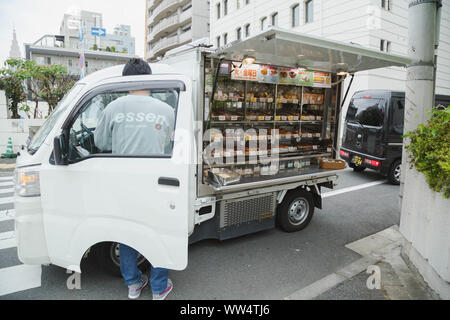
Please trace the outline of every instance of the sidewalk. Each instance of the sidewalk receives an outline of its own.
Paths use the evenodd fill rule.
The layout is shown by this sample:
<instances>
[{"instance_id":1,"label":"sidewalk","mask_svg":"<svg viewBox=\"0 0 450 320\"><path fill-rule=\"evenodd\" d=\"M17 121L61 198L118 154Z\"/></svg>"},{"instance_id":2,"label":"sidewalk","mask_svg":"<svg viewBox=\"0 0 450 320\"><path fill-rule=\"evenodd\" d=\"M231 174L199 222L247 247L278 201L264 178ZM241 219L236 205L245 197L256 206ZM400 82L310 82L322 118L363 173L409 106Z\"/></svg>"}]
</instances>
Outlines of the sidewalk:
<instances>
[{"instance_id":1,"label":"sidewalk","mask_svg":"<svg viewBox=\"0 0 450 320\"><path fill-rule=\"evenodd\" d=\"M401 251L403 238L396 225L385 230L347 245L347 248L356 252L363 257L359 260L328 276L290 295L286 300L440 300L439 296L429 288L419 273L415 270L414 266L409 266L401 256ZM371 282L375 277L373 271L368 270L379 271L380 288L368 289L369 286L374 287L375 282Z\"/></svg>"}]
</instances>

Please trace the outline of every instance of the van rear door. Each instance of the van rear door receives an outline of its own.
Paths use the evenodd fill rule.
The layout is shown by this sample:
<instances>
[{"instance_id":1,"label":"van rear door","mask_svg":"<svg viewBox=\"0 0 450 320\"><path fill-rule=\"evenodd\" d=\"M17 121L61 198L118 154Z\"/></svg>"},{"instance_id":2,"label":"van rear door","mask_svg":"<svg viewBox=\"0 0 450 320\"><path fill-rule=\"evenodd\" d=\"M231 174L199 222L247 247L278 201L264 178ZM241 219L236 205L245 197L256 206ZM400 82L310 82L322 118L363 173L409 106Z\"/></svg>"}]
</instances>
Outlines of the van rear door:
<instances>
[{"instance_id":1,"label":"van rear door","mask_svg":"<svg viewBox=\"0 0 450 320\"><path fill-rule=\"evenodd\" d=\"M104 242L114 242L123 243L135 249L148 259L153 266L181 270L187 266L188 240L190 215L193 211L193 200L195 196L193 156L194 144L191 80L181 75L150 75L152 76L127 77L126 81L102 84L97 86L79 101L63 126L63 134L67 139L69 164L65 165L44 164L41 171L42 204L44 213L44 224L51 263L80 272L80 259L92 245ZM124 128L125 135L112 135L112 148L119 142L121 149L131 150L127 153L113 153L99 144L95 131L101 132L102 114L120 99L127 99L131 94L133 99L113 106L119 111L109 122L110 126ZM146 97L135 96L135 92L148 91ZM166 135L166 128L172 128L173 135ZM139 133L136 128L142 129L146 136ZM130 104L139 105L139 111ZM140 142L133 144L134 139ZM173 109L173 115L168 109Z\"/></svg>"},{"instance_id":2,"label":"van rear door","mask_svg":"<svg viewBox=\"0 0 450 320\"><path fill-rule=\"evenodd\" d=\"M385 127L385 113L387 100L381 97L363 96L357 96L352 99L349 105L346 118L344 139L343 147L353 151L377 157L383 157L383 142Z\"/></svg>"}]
</instances>

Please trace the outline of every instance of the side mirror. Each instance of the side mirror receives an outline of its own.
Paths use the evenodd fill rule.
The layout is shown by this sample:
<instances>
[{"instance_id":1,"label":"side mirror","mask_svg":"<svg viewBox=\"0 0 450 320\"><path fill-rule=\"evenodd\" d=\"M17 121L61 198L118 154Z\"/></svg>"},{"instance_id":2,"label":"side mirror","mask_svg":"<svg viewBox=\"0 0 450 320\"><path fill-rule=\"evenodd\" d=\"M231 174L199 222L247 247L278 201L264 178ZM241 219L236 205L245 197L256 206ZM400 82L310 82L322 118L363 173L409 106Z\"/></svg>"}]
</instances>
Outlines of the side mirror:
<instances>
[{"instance_id":1,"label":"side mirror","mask_svg":"<svg viewBox=\"0 0 450 320\"><path fill-rule=\"evenodd\" d=\"M64 139L64 135L61 135L54 138L54 144L53 142L54 147L53 152L53 156L55 164L60 166L63 165L67 165L67 152L65 147Z\"/></svg>"}]
</instances>

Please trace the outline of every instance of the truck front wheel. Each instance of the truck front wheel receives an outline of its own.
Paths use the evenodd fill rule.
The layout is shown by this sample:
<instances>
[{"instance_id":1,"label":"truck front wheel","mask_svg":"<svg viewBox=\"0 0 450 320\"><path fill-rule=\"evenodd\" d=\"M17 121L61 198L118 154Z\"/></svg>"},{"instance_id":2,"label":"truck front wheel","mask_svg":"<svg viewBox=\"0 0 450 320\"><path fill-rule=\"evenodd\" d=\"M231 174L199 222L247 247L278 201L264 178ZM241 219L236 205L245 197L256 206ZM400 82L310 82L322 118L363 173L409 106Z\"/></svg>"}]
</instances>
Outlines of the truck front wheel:
<instances>
[{"instance_id":1,"label":"truck front wheel","mask_svg":"<svg viewBox=\"0 0 450 320\"><path fill-rule=\"evenodd\" d=\"M309 224L313 216L315 205L313 195L309 192L303 189L297 189L288 192L283 201L277 208L277 224L284 232L294 232L302 230Z\"/></svg>"}]
</instances>

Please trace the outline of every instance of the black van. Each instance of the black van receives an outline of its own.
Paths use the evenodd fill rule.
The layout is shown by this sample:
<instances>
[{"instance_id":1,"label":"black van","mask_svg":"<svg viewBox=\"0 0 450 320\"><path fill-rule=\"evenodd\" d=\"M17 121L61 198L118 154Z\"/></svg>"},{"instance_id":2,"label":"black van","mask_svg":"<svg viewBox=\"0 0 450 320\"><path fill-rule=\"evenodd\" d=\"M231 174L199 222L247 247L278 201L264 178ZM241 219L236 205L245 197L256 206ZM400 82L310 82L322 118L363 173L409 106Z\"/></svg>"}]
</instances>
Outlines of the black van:
<instances>
[{"instance_id":1,"label":"black van","mask_svg":"<svg viewBox=\"0 0 450 320\"><path fill-rule=\"evenodd\" d=\"M349 105L346 117L342 145L340 153L341 158L347 161L350 167L359 172L367 168L375 170L387 177L392 184L400 184L400 174L402 151L404 115L405 105L405 93L385 90L368 90L355 93ZM450 105L450 96L446 96L436 95L436 105L445 107Z\"/></svg>"}]
</instances>

